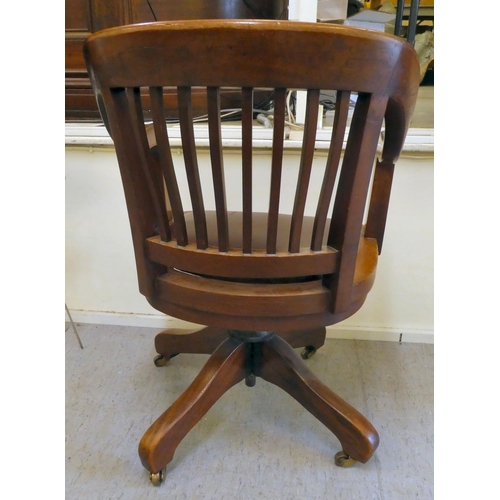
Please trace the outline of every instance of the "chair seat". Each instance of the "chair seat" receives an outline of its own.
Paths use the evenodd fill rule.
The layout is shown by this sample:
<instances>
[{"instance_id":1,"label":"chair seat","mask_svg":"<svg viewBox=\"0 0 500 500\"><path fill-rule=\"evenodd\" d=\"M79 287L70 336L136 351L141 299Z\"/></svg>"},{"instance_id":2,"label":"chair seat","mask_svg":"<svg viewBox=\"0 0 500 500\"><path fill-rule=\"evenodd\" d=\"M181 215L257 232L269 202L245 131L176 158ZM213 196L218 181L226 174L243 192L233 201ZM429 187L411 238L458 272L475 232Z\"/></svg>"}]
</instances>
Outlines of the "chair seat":
<instances>
[{"instance_id":1,"label":"chair seat","mask_svg":"<svg viewBox=\"0 0 500 500\"><path fill-rule=\"evenodd\" d=\"M309 250L313 225L313 217L304 217L300 252L291 254L288 250L287 245L291 221L291 215L281 215L279 221L276 253L271 255L266 252L267 214L261 213L253 214L252 238L254 243L251 255L242 253L242 212L229 212L228 217L230 250L226 252L219 252L217 245L217 229L216 212L207 210L206 215L209 248L201 250L197 249L193 214L189 212L185 214L189 244L181 247L174 241L163 243L158 235L147 240L148 255L151 261L197 275L226 278L238 281L256 281L267 282L282 278L288 278L288 281L302 281L321 275L330 274L337 267L338 251L325 245L319 253ZM175 235L175 226L171 230Z\"/></svg>"},{"instance_id":2,"label":"chair seat","mask_svg":"<svg viewBox=\"0 0 500 500\"><path fill-rule=\"evenodd\" d=\"M252 215L252 245L254 250L266 250L267 234L268 213L254 212ZM241 249L243 245L242 238L242 212L238 211L228 211L229 242L230 248L237 248ZM277 252L288 251L288 245L291 221L292 217L288 214L280 214L279 219L277 235ZM206 210L206 215L209 246L217 247L217 225L216 212L211 210ZM300 244L301 251L305 250L310 247L311 237L313 229L314 218L305 216L303 222ZM188 236L190 241L196 241L194 221L192 212L186 212L186 221ZM323 246L326 247L327 234L326 230L323 239Z\"/></svg>"}]
</instances>

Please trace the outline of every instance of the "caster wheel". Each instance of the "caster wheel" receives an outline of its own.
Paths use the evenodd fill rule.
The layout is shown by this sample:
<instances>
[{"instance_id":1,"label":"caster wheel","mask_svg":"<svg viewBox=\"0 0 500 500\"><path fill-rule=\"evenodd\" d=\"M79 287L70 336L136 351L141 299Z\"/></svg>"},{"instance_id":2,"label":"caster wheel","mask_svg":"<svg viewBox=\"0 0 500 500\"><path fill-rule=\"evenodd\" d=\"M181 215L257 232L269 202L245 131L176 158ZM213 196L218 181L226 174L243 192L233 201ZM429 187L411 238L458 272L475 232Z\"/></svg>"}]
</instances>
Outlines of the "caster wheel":
<instances>
[{"instance_id":1,"label":"caster wheel","mask_svg":"<svg viewBox=\"0 0 500 500\"><path fill-rule=\"evenodd\" d=\"M158 355L154 358L154 365L157 367L162 367L166 365L168 363L169 359L165 358L162 354Z\"/></svg>"},{"instance_id":2,"label":"caster wheel","mask_svg":"<svg viewBox=\"0 0 500 500\"><path fill-rule=\"evenodd\" d=\"M356 463L356 460L355 460L345 453L346 452L340 451L342 452L338 452L335 456L335 465L336 465L343 468L350 467Z\"/></svg>"},{"instance_id":3,"label":"caster wheel","mask_svg":"<svg viewBox=\"0 0 500 500\"><path fill-rule=\"evenodd\" d=\"M311 358L316 352L316 348L313 346L306 346L301 353L301 355L302 359L306 360Z\"/></svg>"},{"instance_id":4,"label":"caster wheel","mask_svg":"<svg viewBox=\"0 0 500 500\"><path fill-rule=\"evenodd\" d=\"M163 469L159 471L160 472L150 474L150 479L153 486L159 486L164 482L165 476L165 469Z\"/></svg>"}]
</instances>

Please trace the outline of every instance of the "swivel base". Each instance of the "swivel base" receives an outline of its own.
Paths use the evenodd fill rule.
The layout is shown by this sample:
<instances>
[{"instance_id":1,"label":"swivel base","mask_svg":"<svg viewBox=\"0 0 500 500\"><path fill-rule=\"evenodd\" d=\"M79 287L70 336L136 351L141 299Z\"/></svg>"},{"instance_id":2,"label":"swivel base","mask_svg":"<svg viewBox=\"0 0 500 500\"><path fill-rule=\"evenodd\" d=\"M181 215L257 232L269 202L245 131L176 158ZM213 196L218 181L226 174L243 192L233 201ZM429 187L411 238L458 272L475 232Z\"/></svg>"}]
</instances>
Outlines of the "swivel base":
<instances>
[{"instance_id":1,"label":"swivel base","mask_svg":"<svg viewBox=\"0 0 500 500\"><path fill-rule=\"evenodd\" d=\"M215 350L229 335L229 330L211 327L206 327L195 331L179 329L168 329L156 335L155 342L155 348L158 354L154 362L156 366L165 366L171 358L183 353L212 354ZM318 349L324 345L326 334L326 328L311 329L281 333L279 335L294 348L304 347L301 355L303 359L308 359L312 357Z\"/></svg>"},{"instance_id":2,"label":"swivel base","mask_svg":"<svg viewBox=\"0 0 500 500\"><path fill-rule=\"evenodd\" d=\"M256 377L260 377L286 391L329 429L339 439L343 451L335 457L335 464L346 467L357 461L364 463L370 459L379 444L378 434L369 421L350 405L334 393L313 374L289 344L277 335L266 332L256 339L255 332L230 332L229 336L218 346L193 382L186 390L152 425L143 436L139 445L139 453L143 466L150 471L153 484L158 485L163 481L165 467L172 461L177 445L228 389L245 379L248 386L254 385Z\"/></svg>"}]
</instances>

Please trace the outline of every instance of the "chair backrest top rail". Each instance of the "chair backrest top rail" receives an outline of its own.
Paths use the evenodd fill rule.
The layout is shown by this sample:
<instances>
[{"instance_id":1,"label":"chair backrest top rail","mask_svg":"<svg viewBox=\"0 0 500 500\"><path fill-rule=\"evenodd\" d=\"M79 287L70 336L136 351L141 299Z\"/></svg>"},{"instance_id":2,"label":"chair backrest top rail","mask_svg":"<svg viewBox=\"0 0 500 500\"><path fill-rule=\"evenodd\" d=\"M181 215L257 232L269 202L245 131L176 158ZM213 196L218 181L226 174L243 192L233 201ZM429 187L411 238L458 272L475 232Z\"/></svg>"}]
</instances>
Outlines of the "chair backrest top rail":
<instances>
[{"instance_id":1,"label":"chair backrest top rail","mask_svg":"<svg viewBox=\"0 0 500 500\"><path fill-rule=\"evenodd\" d=\"M173 21L112 28L93 34L87 39L84 50L86 57L99 72L101 85L106 87L183 86L285 87L300 89L321 88L397 94L408 90L408 79L400 77L409 71L418 71L418 60L410 44L395 36L341 26L317 23L216 20L198 21ZM311 61L316 61L313 71L308 71Z\"/></svg>"}]
</instances>

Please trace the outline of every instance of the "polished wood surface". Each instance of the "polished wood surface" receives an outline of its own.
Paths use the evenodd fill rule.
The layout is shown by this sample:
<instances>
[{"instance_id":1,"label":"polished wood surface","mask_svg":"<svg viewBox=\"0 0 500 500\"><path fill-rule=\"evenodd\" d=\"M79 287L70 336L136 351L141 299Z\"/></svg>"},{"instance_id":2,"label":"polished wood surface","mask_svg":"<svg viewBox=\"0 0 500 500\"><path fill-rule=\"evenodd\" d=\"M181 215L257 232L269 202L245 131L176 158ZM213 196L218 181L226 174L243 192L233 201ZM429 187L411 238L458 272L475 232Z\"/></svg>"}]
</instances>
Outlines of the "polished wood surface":
<instances>
[{"instance_id":1,"label":"polished wood surface","mask_svg":"<svg viewBox=\"0 0 500 500\"><path fill-rule=\"evenodd\" d=\"M199 19L288 19L288 0L166 0L65 0L65 66L66 82L65 97L66 121L100 121L101 119L88 76L82 51L84 42L91 33L112 27L157 21ZM193 91L194 112L199 115L206 113L206 101L204 92ZM233 91L225 91L222 96L227 107L236 107L241 99L241 94ZM175 104L175 95L165 94L165 101ZM150 97L146 93L145 100ZM177 118L176 113L171 118Z\"/></svg>"},{"instance_id":2,"label":"polished wood surface","mask_svg":"<svg viewBox=\"0 0 500 500\"><path fill-rule=\"evenodd\" d=\"M245 344L229 337L217 348L193 382L168 410L163 413L145 433L139 445L139 454L144 467L156 473L172 460L175 450L184 437L226 391L245 378L245 361L246 357Z\"/></svg>"},{"instance_id":3,"label":"polished wood surface","mask_svg":"<svg viewBox=\"0 0 500 500\"><path fill-rule=\"evenodd\" d=\"M382 245L394 165L401 151L419 86L419 62L414 50L406 41L390 35L334 25L266 21L179 21L109 29L89 37L85 45L85 55L93 87L116 148L132 232L140 291L154 308L169 315L208 327L185 336L167 331L157 336L156 348L167 359L181 352L213 352L211 359L187 391L156 421L141 442L140 453L144 466L155 475L170 461L181 439L225 391L244 378L250 387L259 376L283 388L337 435L345 454L360 462L366 462L378 446L378 434L364 417L326 387L309 371L291 346L320 346L324 342L325 328L351 316L362 306L374 282L378 256ZM225 88L240 89L242 100L241 186L230 185L240 196L241 210L228 209L221 134L221 93ZM269 211L260 213L254 206L254 189L263 189L263 177L256 184L253 154L253 103L257 89L272 90L275 101L273 150L267 176L269 180ZM283 146L287 91L305 89L307 105L302 146L295 179L286 179L294 197L290 214L280 212L281 202L289 191L283 191ZM337 90L336 111L329 152L319 187L313 190L316 128L320 89ZM193 123L193 89L205 88L208 104L211 171L207 177L200 172ZM178 167L174 166L165 120L169 112L164 96L166 91L175 92L182 142L185 188L181 188ZM385 123L385 140L380 159L376 158L381 129ZM150 107L153 124L145 124L145 109ZM206 193L214 193L215 207L208 207ZM350 96L357 96L353 111L349 109ZM348 128L348 141L343 152L343 136ZM295 64L290 65L289 52L295 53Z\"/></svg>"},{"instance_id":4,"label":"polished wood surface","mask_svg":"<svg viewBox=\"0 0 500 500\"><path fill-rule=\"evenodd\" d=\"M146 0L133 0L134 10L138 19L145 20L135 22L149 22L165 20L188 20L211 19L286 19L288 0L209 0L185 0L181 1L175 0L149 0L149 4Z\"/></svg>"}]
</instances>

